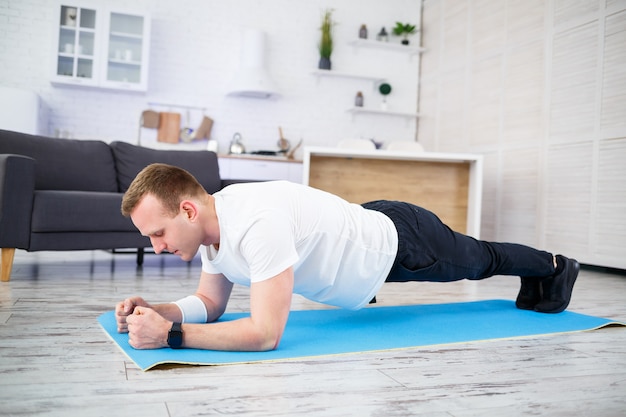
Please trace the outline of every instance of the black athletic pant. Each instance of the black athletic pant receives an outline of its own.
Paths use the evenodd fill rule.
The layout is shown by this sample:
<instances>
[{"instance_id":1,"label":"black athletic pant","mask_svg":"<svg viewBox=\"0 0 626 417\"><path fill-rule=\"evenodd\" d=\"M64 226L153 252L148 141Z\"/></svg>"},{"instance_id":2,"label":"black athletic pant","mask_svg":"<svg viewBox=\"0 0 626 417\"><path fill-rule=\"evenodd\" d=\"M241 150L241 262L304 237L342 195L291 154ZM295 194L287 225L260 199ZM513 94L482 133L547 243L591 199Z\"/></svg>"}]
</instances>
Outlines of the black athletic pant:
<instances>
[{"instance_id":1,"label":"black athletic pant","mask_svg":"<svg viewBox=\"0 0 626 417\"><path fill-rule=\"evenodd\" d=\"M466 279L478 280L497 275L513 275L525 277L542 277L554 274L553 258L552 254L519 244L481 241L454 231L447 226L433 213L421 207L403 202L379 200L363 204L365 208L382 212L393 221L398 233L398 253L386 281L391 282L422 281L445 282Z\"/></svg>"}]
</instances>

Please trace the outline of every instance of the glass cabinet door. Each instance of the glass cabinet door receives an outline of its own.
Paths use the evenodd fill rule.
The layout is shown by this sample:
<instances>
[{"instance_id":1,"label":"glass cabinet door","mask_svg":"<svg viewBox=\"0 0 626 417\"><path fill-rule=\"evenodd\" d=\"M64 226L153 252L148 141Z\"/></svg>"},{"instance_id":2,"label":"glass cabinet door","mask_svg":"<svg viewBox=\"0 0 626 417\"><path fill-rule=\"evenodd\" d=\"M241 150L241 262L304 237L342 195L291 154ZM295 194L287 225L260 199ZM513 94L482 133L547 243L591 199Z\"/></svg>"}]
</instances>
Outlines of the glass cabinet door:
<instances>
[{"instance_id":1,"label":"glass cabinet door","mask_svg":"<svg viewBox=\"0 0 626 417\"><path fill-rule=\"evenodd\" d=\"M124 12L109 10L106 6L86 7L62 4L60 8L60 14L55 26L57 44L52 63L52 83L60 85L80 85L91 87L138 91L147 91L150 33L150 15L139 12Z\"/></svg>"},{"instance_id":2,"label":"glass cabinet door","mask_svg":"<svg viewBox=\"0 0 626 417\"><path fill-rule=\"evenodd\" d=\"M121 83L141 88L145 84L146 56L145 56L147 48L145 36L146 31L146 21L143 16L111 12L109 16L109 24L106 72L106 82Z\"/></svg>"},{"instance_id":3,"label":"glass cabinet door","mask_svg":"<svg viewBox=\"0 0 626 417\"><path fill-rule=\"evenodd\" d=\"M96 53L96 10L65 5L60 8L60 15L57 56L56 75L60 77L67 77L70 79L90 81L96 79L97 72L96 65L94 61Z\"/></svg>"}]
</instances>

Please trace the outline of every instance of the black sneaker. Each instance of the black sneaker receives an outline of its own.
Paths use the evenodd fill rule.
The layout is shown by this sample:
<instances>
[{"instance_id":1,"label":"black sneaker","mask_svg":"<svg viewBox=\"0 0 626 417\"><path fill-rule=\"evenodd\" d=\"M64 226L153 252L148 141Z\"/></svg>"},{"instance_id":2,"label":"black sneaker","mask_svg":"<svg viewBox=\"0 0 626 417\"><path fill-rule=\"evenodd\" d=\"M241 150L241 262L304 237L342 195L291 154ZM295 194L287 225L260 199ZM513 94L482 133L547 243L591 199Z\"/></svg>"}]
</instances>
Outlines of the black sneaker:
<instances>
[{"instance_id":1,"label":"black sneaker","mask_svg":"<svg viewBox=\"0 0 626 417\"><path fill-rule=\"evenodd\" d=\"M521 287L516 300L516 307L520 309L529 310L534 310L536 305L541 301L542 298L541 277L521 277Z\"/></svg>"},{"instance_id":2,"label":"black sneaker","mask_svg":"<svg viewBox=\"0 0 626 417\"><path fill-rule=\"evenodd\" d=\"M542 293L542 298L540 302L535 305L535 311L545 313L559 313L565 310L569 304L576 279L580 268L579 264L576 260L567 258L561 255L556 255L558 268L553 276L548 277L541 279Z\"/></svg>"}]
</instances>

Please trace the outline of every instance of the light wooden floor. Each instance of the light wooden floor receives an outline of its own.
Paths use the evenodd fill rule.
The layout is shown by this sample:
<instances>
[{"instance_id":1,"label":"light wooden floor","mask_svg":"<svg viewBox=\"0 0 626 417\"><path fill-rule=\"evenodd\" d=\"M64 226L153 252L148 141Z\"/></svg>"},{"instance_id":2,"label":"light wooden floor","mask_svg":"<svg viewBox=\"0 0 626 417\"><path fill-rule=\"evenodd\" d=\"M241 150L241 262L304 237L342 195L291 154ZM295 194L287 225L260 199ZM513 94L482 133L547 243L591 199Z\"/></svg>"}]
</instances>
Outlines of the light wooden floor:
<instances>
[{"instance_id":1,"label":"light wooden floor","mask_svg":"<svg viewBox=\"0 0 626 417\"><path fill-rule=\"evenodd\" d=\"M130 416L137 417L234 415L239 416L449 416L626 416L626 329L617 327L581 333L426 348L275 363L209 367L174 366L142 372L119 351L98 326L96 317L127 295L138 294L153 302L169 301L189 294L195 287L199 271L199 259L188 265L173 256L147 255L143 269L136 269L133 255L112 255L106 252L28 253L17 251L11 282L0 284L0 416ZM379 305L449 302L498 298L514 299L518 289L517 277L497 277L482 282L386 284L379 296ZM626 276L584 269L578 280L569 310L626 321ZM247 311L247 290L238 287L228 311ZM295 297L293 309L318 308L322 306Z\"/></svg>"}]
</instances>

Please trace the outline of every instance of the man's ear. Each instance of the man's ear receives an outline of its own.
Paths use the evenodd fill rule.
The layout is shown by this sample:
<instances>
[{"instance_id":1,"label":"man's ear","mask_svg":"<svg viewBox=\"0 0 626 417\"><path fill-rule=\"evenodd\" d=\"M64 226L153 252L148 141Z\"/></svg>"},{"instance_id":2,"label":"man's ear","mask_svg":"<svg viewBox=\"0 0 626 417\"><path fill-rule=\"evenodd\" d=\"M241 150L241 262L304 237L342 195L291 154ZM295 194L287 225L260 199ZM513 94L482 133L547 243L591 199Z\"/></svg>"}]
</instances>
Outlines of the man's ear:
<instances>
[{"instance_id":1,"label":"man's ear","mask_svg":"<svg viewBox=\"0 0 626 417\"><path fill-rule=\"evenodd\" d=\"M197 213L198 214L196 205L191 201L189 200L183 200L180 204L180 209L182 214L188 219L193 221L197 217Z\"/></svg>"}]
</instances>

